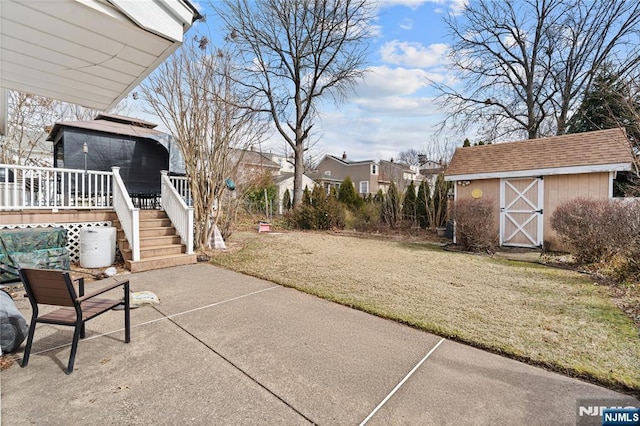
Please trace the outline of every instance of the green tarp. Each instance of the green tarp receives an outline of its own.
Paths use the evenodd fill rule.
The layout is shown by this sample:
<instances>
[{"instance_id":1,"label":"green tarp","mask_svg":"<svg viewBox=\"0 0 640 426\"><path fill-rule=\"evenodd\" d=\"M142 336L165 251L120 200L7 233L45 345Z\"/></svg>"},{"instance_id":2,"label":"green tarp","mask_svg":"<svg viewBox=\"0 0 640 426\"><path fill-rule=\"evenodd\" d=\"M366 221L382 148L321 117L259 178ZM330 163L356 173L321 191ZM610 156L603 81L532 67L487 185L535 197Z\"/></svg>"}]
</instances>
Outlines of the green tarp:
<instances>
[{"instance_id":1,"label":"green tarp","mask_svg":"<svg viewBox=\"0 0 640 426\"><path fill-rule=\"evenodd\" d=\"M71 267L69 253L66 247L67 239L67 231L62 228L52 227L50 228L36 228L22 229L0 230L0 263L5 263L13 268L24 267L43 269L56 269L67 270ZM3 271L0 275L0 283L15 281L19 279L17 275Z\"/></svg>"}]
</instances>

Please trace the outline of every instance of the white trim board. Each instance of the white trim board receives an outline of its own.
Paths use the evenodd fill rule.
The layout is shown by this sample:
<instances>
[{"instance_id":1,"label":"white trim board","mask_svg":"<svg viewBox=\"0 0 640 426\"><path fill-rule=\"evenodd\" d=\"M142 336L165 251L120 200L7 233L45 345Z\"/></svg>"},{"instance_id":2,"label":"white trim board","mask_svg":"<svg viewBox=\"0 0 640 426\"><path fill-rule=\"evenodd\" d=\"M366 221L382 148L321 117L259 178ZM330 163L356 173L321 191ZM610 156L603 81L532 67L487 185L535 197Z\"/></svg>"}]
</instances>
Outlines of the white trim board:
<instances>
[{"instance_id":1,"label":"white trim board","mask_svg":"<svg viewBox=\"0 0 640 426\"><path fill-rule=\"evenodd\" d=\"M445 181L479 180L483 179L506 178L512 178L554 175L578 174L619 171L627 171L631 170L631 163L618 163L616 164L610 164L566 167L538 169L516 171L477 173L469 174L445 176Z\"/></svg>"}]
</instances>

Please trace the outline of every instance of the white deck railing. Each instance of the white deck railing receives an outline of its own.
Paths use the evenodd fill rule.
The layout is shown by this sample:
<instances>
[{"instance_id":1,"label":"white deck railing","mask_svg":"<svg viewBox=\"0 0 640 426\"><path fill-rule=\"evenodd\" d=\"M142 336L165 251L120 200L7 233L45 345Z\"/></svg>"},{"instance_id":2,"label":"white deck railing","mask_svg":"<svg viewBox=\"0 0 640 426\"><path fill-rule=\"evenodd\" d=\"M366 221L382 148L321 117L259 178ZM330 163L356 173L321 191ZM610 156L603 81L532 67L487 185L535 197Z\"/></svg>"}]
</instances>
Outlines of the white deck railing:
<instances>
[{"instance_id":1,"label":"white deck railing","mask_svg":"<svg viewBox=\"0 0 640 426\"><path fill-rule=\"evenodd\" d=\"M86 171L75 169L67 169L0 164L0 210L45 209L113 209L113 204L111 196L112 180L112 172L92 171Z\"/></svg>"},{"instance_id":2,"label":"white deck railing","mask_svg":"<svg viewBox=\"0 0 640 426\"><path fill-rule=\"evenodd\" d=\"M125 185L119 173L120 167L112 166L113 176L113 205L121 225L132 251L132 261L140 261L140 256L139 220L139 209L134 207Z\"/></svg>"},{"instance_id":3,"label":"white deck railing","mask_svg":"<svg viewBox=\"0 0 640 426\"><path fill-rule=\"evenodd\" d=\"M179 176L168 176L169 180L188 206L192 206L192 196L189 184L187 177Z\"/></svg>"},{"instance_id":4,"label":"white deck railing","mask_svg":"<svg viewBox=\"0 0 640 426\"><path fill-rule=\"evenodd\" d=\"M186 194L190 194L188 183L185 178L169 177L167 171L161 171L161 203L164 210L176 229L186 247L187 254L192 254L194 249L194 212L193 207L189 207L185 201L191 199L186 197ZM176 188L176 181L178 184L180 189Z\"/></svg>"}]
</instances>

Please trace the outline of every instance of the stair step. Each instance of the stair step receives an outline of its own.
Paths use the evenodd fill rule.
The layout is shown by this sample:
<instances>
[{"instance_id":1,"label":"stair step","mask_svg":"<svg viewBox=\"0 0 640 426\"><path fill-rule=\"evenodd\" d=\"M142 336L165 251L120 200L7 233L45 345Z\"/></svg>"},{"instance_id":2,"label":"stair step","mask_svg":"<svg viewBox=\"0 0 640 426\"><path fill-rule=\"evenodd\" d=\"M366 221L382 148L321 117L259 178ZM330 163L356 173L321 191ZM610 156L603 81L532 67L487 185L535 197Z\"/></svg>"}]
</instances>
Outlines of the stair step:
<instances>
[{"instance_id":1,"label":"stair step","mask_svg":"<svg viewBox=\"0 0 640 426\"><path fill-rule=\"evenodd\" d=\"M139 210L139 227L140 261L132 261L132 251L118 220L112 224L118 228L117 234L118 244L126 266L132 272L138 272L175 266L197 263L197 258L195 254L187 255L185 246L181 243L181 239L164 211L156 210Z\"/></svg>"},{"instance_id":2,"label":"stair step","mask_svg":"<svg viewBox=\"0 0 640 426\"><path fill-rule=\"evenodd\" d=\"M140 218L139 221L139 225L140 229L147 228L165 227L172 226L171 220L168 218L154 218L144 219Z\"/></svg>"},{"instance_id":3,"label":"stair step","mask_svg":"<svg viewBox=\"0 0 640 426\"><path fill-rule=\"evenodd\" d=\"M176 244L180 244L181 240L180 236L176 235L165 235L167 236L140 237L140 248L146 248L159 246L164 245Z\"/></svg>"},{"instance_id":4,"label":"stair step","mask_svg":"<svg viewBox=\"0 0 640 426\"><path fill-rule=\"evenodd\" d=\"M161 256L151 257L134 262L132 261L126 261L127 268L132 272L139 272L170 267L197 263L197 254L181 254L183 255Z\"/></svg>"},{"instance_id":5,"label":"stair step","mask_svg":"<svg viewBox=\"0 0 640 426\"><path fill-rule=\"evenodd\" d=\"M184 254L186 250L185 246L181 244L168 244L170 245L165 245L142 248L140 250L140 256L142 260L152 257ZM126 260L132 260L132 252L130 248L121 249L122 256Z\"/></svg>"},{"instance_id":6,"label":"stair step","mask_svg":"<svg viewBox=\"0 0 640 426\"><path fill-rule=\"evenodd\" d=\"M176 235L176 229L172 226L167 227L163 227L141 228L139 232L140 237L148 237L161 236Z\"/></svg>"},{"instance_id":7,"label":"stair step","mask_svg":"<svg viewBox=\"0 0 640 426\"><path fill-rule=\"evenodd\" d=\"M140 210L139 213L139 218L142 219L163 218L167 218L167 213L163 210L148 210L144 209L146 210Z\"/></svg>"}]
</instances>

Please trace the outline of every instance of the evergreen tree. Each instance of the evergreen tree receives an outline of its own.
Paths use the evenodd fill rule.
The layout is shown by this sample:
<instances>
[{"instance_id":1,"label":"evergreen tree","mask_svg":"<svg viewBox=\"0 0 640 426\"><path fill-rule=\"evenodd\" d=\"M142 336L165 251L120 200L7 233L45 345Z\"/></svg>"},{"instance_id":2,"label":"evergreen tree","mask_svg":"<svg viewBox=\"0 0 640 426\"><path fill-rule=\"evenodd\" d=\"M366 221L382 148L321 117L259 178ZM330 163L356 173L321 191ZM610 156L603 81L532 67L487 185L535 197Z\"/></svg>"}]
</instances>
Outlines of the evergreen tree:
<instances>
[{"instance_id":1,"label":"evergreen tree","mask_svg":"<svg viewBox=\"0 0 640 426\"><path fill-rule=\"evenodd\" d=\"M413 181L411 181L405 192L404 196L403 205L403 219L410 221L414 221L416 217L416 190Z\"/></svg>"},{"instance_id":2,"label":"evergreen tree","mask_svg":"<svg viewBox=\"0 0 640 426\"><path fill-rule=\"evenodd\" d=\"M573 115L568 124L568 133L577 133L616 128L621 128L625 129L632 145L640 149L640 123L637 119L640 115L640 99L631 92L629 82L623 80L605 64L595 78L590 90L586 92L581 105L577 112ZM640 196L640 179L632 172L619 172L614 182L614 196Z\"/></svg>"},{"instance_id":3,"label":"evergreen tree","mask_svg":"<svg viewBox=\"0 0 640 426\"><path fill-rule=\"evenodd\" d=\"M468 138L465 138L465 139L462 146L465 147L470 147L471 145L471 144Z\"/></svg>"},{"instance_id":4,"label":"evergreen tree","mask_svg":"<svg viewBox=\"0 0 640 426\"><path fill-rule=\"evenodd\" d=\"M312 204L311 195L310 190L309 192L308 186L305 186L305 188L303 192L303 198L302 200L304 205L310 206Z\"/></svg>"},{"instance_id":5,"label":"evergreen tree","mask_svg":"<svg viewBox=\"0 0 640 426\"><path fill-rule=\"evenodd\" d=\"M342 203L348 207L354 209L358 208L363 202L362 198L356 193L355 187L350 177L346 177L340 185L337 199Z\"/></svg>"},{"instance_id":6,"label":"evergreen tree","mask_svg":"<svg viewBox=\"0 0 640 426\"><path fill-rule=\"evenodd\" d=\"M373 198L373 202L381 205L383 202L385 197L383 192L382 189L379 189L376 194Z\"/></svg>"},{"instance_id":7,"label":"evergreen tree","mask_svg":"<svg viewBox=\"0 0 640 426\"><path fill-rule=\"evenodd\" d=\"M444 173L441 173L437 178L433 189L428 211L429 221L431 229L442 227L445 225L447 218L447 211L448 193L451 187L451 183L444 180Z\"/></svg>"},{"instance_id":8,"label":"evergreen tree","mask_svg":"<svg viewBox=\"0 0 640 426\"><path fill-rule=\"evenodd\" d=\"M290 210L292 206L291 197L289 189L286 189L283 195L282 205L285 212Z\"/></svg>"},{"instance_id":9,"label":"evergreen tree","mask_svg":"<svg viewBox=\"0 0 640 426\"><path fill-rule=\"evenodd\" d=\"M418 221L419 226L423 229L427 228L429 224L428 215L428 207L430 203L430 191L429 184L427 180L423 180L419 186L416 198L416 217Z\"/></svg>"},{"instance_id":10,"label":"evergreen tree","mask_svg":"<svg viewBox=\"0 0 640 426\"><path fill-rule=\"evenodd\" d=\"M331 186L329 192L329 198L330 198L337 201L338 197L337 191L335 187L336 186Z\"/></svg>"},{"instance_id":11,"label":"evergreen tree","mask_svg":"<svg viewBox=\"0 0 640 426\"><path fill-rule=\"evenodd\" d=\"M627 107L632 97L627 82L621 80L617 74L611 70L609 65L604 65L595 78L590 90L585 93L583 100L578 110L569 121L567 133L577 133L621 127L625 128L629 136L639 140L639 130L632 111ZM637 100L631 104L639 105Z\"/></svg>"},{"instance_id":12,"label":"evergreen tree","mask_svg":"<svg viewBox=\"0 0 640 426\"><path fill-rule=\"evenodd\" d=\"M382 218L393 230L397 227L401 218L401 204L400 195L394 182L392 181L390 185L386 195L385 195L382 207Z\"/></svg>"}]
</instances>

